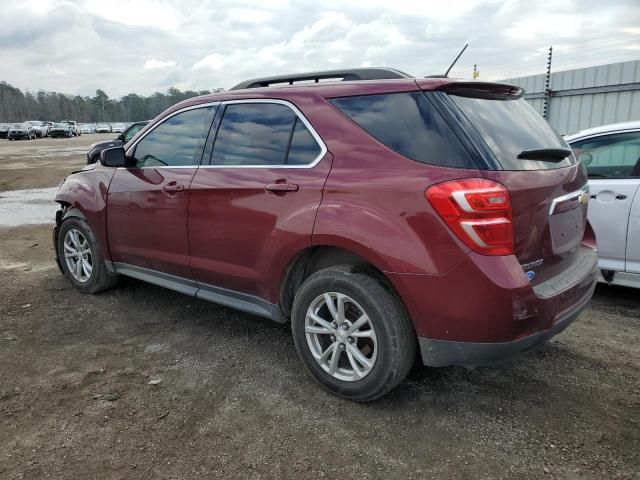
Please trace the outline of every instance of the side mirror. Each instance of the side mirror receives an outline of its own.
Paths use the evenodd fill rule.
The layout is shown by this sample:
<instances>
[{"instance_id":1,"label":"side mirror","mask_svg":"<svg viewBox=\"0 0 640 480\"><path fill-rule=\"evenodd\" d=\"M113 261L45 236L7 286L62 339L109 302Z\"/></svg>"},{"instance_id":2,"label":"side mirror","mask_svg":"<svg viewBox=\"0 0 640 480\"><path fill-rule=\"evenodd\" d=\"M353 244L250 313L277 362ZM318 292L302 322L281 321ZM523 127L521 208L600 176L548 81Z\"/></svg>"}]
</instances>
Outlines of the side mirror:
<instances>
[{"instance_id":1,"label":"side mirror","mask_svg":"<svg viewBox=\"0 0 640 480\"><path fill-rule=\"evenodd\" d=\"M124 133L120 133L117 138L117 140L119 140L123 142L125 142L125 138Z\"/></svg>"},{"instance_id":2,"label":"side mirror","mask_svg":"<svg viewBox=\"0 0 640 480\"><path fill-rule=\"evenodd\" d=\"M103 150L100 154L100 161L102 165L110 167L126 167L127 163L124 148L120 147L116 147Z\"/></svg>"}]
</instances>

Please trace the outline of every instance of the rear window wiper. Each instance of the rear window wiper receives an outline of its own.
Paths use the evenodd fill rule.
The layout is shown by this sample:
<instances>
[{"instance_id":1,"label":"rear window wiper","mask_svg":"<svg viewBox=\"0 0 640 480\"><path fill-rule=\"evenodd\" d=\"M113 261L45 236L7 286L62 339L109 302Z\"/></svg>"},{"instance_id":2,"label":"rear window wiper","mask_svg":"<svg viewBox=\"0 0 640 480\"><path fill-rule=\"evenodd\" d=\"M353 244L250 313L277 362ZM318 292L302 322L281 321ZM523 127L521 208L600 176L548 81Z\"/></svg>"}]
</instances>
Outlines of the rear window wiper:
<instances>
[{"instance_id":1,"label":"rear window wiper","mask_svg":"<svg viewBox=\"0 0 640 480\"><path fill-rule=\"evenodd\" d=\"M537 149L523 150L517 157L518 159L531 160L538 160L558 163L570 155L572 150L563 148L541 148Z\"/></svg>"}]
</instances>

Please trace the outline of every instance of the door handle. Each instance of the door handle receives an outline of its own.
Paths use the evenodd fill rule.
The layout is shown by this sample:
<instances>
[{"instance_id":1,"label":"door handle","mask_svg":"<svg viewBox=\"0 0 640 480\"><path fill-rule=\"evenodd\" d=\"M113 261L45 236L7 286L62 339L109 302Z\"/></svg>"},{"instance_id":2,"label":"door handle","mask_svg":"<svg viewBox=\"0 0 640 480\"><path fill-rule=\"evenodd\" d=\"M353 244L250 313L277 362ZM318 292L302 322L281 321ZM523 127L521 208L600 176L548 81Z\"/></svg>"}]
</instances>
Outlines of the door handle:
<instances>
[{"instance_id":1,"label":"door handle","mask_svg":"<svg viewBox=\"0 0 640 480\"><path fill-rule=\"evenodd\" d=\"M299 190L299 185L293 183L289 183L285 180L277 180L274 182L270 183L265 186L265 190L269 192L280 193L290 192L294 192Z\"/></svg>"},{"instance_id":2,"label":"door handle","mask_svg":"<svg viewBox=\"0 0 640 480\"><path fill-rule=\"evenodd\" d=\"M163 190L167 192L172 193L180 192L184 191L184 185L177 184L174 180L163 185Z\"/></svg>"},{"instance_id":3,"label":"door handle","mask_svg":"<svg viewBox=\"0 0 640 480\"><path fill-rule=\"evenodd\" d=\"M623 200L627 199L627 195L623 194L619 194L615 196L616 200Z\"/></svg>"}]
</instances>

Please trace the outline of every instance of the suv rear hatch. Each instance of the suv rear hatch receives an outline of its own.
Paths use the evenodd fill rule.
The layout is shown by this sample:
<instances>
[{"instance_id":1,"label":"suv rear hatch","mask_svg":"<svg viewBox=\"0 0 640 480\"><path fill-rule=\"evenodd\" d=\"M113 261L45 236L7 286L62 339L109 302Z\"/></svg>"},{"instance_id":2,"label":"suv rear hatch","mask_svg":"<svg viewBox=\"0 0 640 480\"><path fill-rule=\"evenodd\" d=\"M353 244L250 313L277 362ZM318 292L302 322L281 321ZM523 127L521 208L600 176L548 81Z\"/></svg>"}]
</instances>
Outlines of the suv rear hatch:
<instances>
[{"instance_id":1,"label":"suv rear hatch","mask_svg":"<svg viewBox=\"0 0 640 480\"><path fill-rule=\"evenodd\" d=\"M452 82L440 86L439 91L429 94L437 96L463 126L462 130L478 148L478 153L489 167L480 171L483 176L504 186L509 192L512 210L514 252L537 293L543 297L550 296L570 287L579 278L569 278L583 275L580 265L590 263L582 256L593 255L593 249L588 252L580 248L585 235L588 194L587 179L583 168L576 161L568 145L522 97L523 92L520 88L507 85L477 82ZM559 283L554 280L560 275L563 279Z\"/></svg>"}]
</instances>

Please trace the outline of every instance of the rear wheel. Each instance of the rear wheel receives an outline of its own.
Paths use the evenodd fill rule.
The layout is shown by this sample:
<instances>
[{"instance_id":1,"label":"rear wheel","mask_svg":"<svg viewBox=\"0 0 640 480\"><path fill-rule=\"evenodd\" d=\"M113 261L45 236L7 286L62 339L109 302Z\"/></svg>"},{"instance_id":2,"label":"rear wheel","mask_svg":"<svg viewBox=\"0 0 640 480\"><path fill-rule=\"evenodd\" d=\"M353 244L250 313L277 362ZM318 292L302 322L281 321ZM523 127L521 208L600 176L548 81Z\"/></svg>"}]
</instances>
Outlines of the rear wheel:
<instances>
[{"instance_id":1,"label":"rear wheel","mask_svg":"<svg viewBox=\"0 0 640 480\"><path fill-rule=\"evenodd\" d=\"M326 269L312 275L302 285L296 295L292 311L292 330L296 348L305 365L318 382L329 391L344 398L362 402L375 400L386 394L403 380L413 365L416 349L416 338L411 324L399 302L390 291L370 276L352 272L345 266Z\"/></svg>"},{"instance_id":2,"label":"rear wheel","mask_svg":"<svg viewBox=\"0 0 640 480\"><path fill-rule=\"evenodd\" d=\"M112 287L117 283L118 277L107 272L106 266L96 238L88 223L78 217L73 217L64 221L61 226L58 237L58 254L64 273L76 288L84 293L97 293Z\"/></svg>"}]
</instances>

